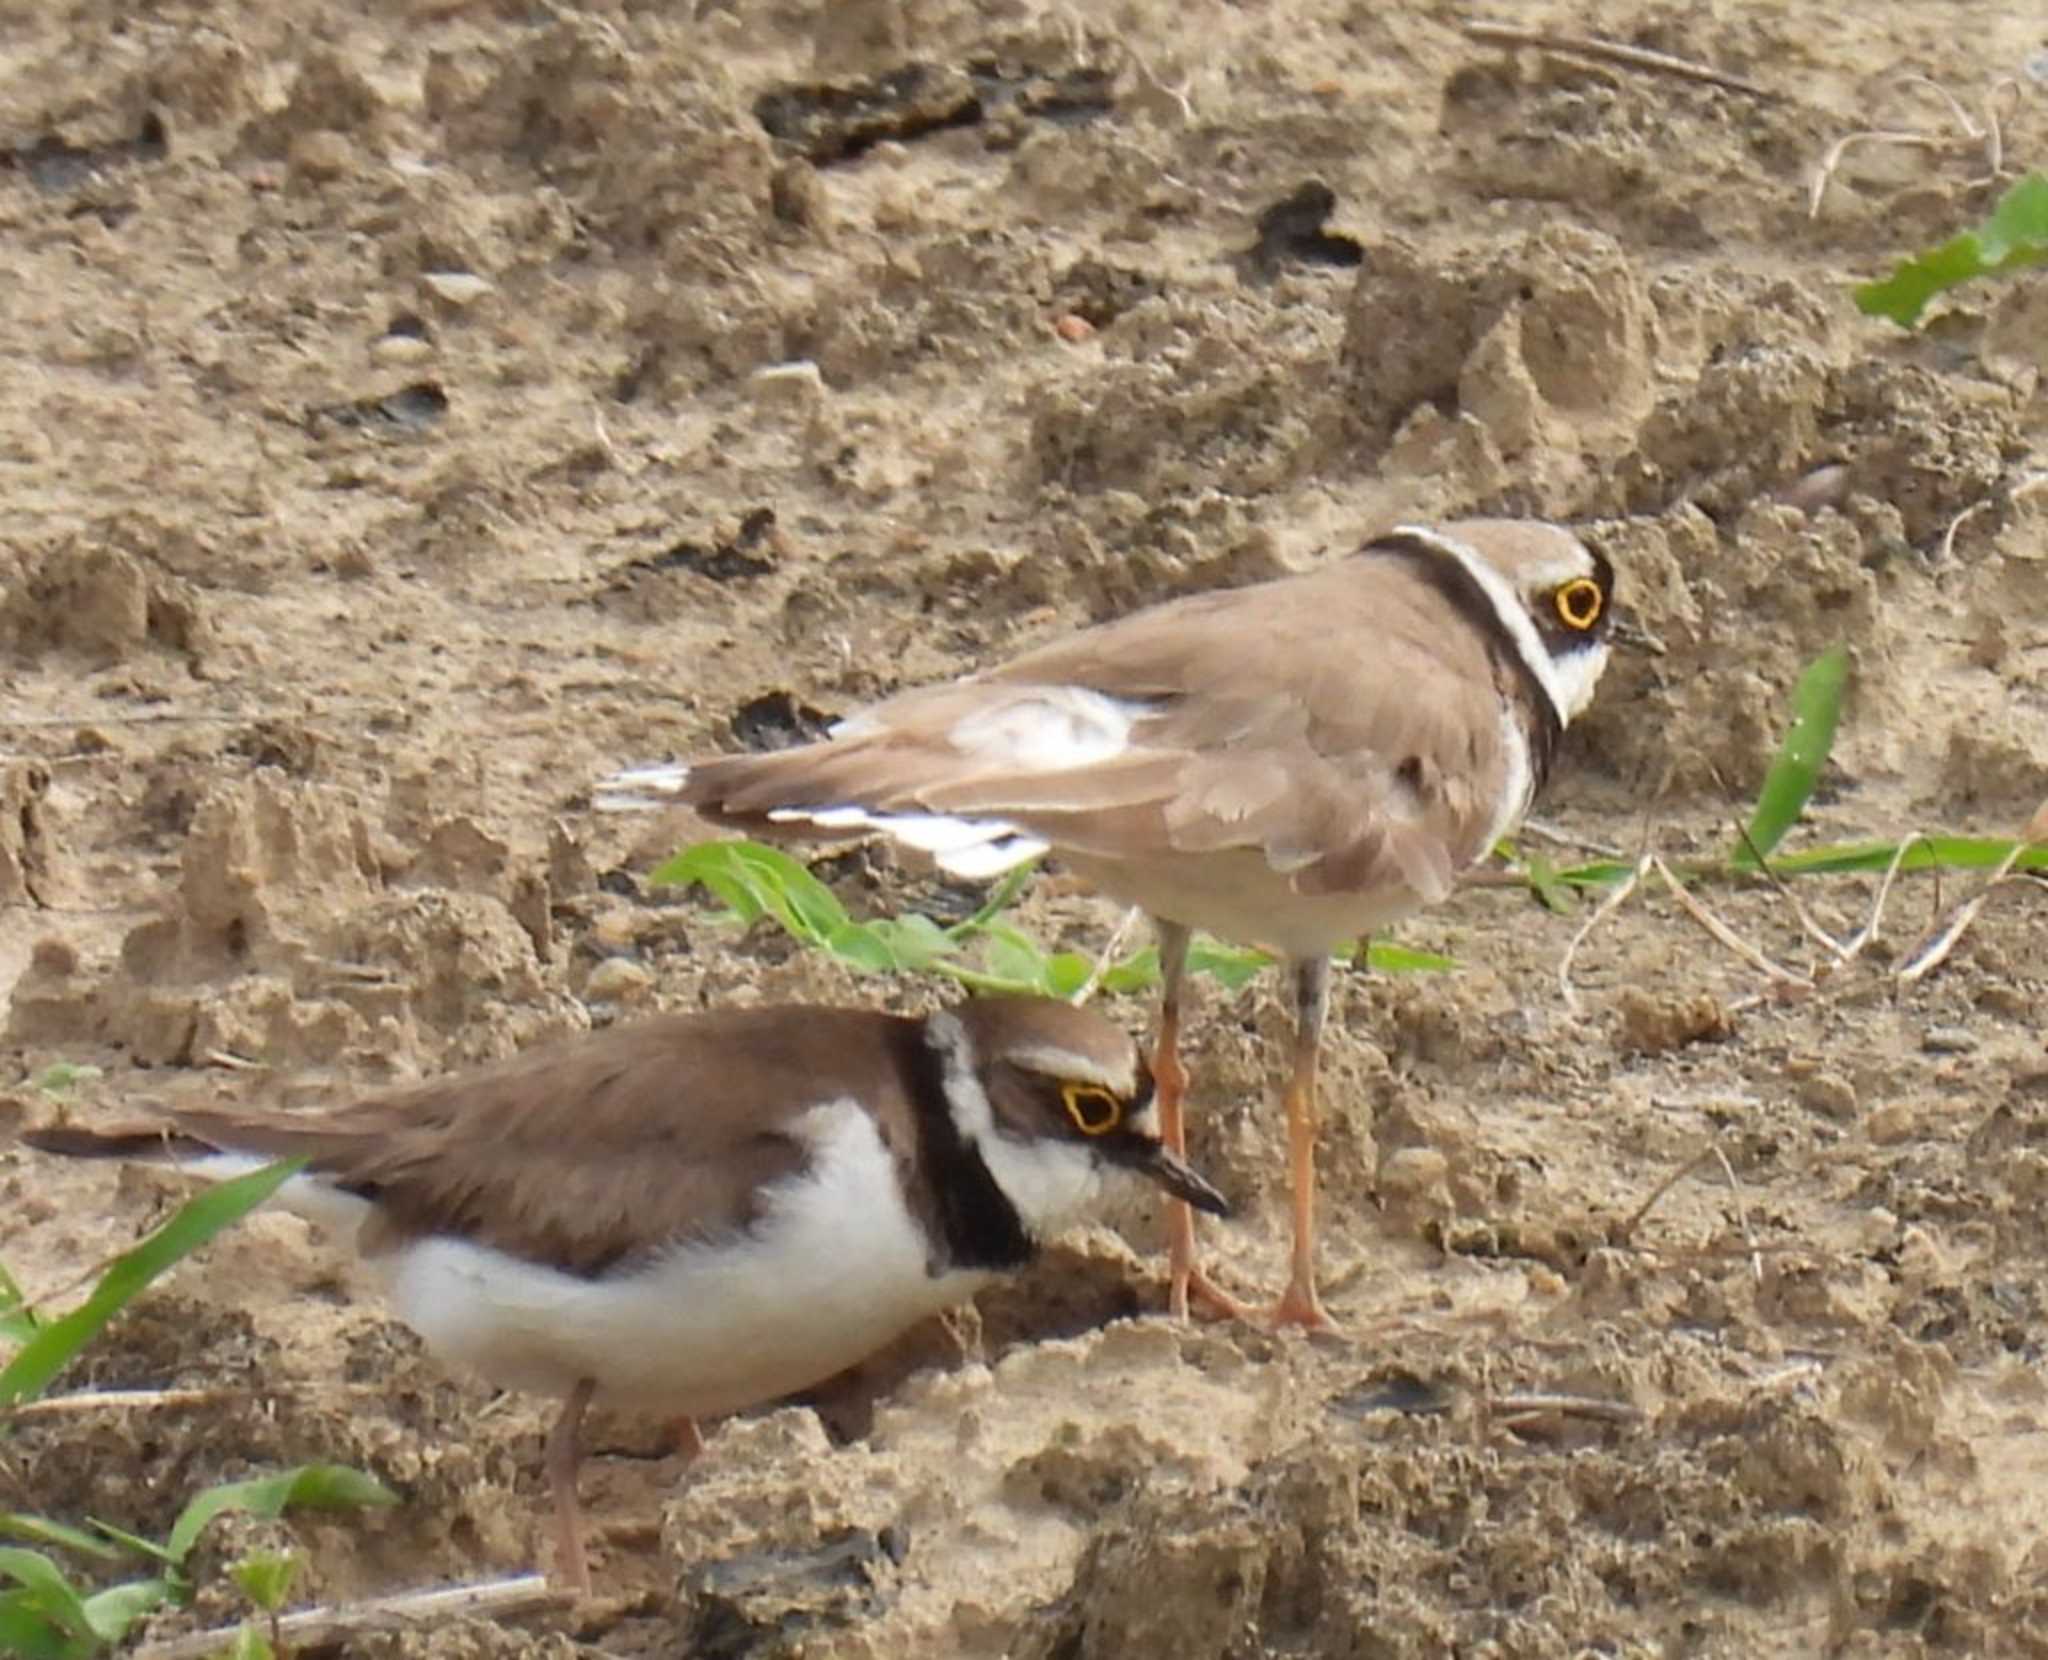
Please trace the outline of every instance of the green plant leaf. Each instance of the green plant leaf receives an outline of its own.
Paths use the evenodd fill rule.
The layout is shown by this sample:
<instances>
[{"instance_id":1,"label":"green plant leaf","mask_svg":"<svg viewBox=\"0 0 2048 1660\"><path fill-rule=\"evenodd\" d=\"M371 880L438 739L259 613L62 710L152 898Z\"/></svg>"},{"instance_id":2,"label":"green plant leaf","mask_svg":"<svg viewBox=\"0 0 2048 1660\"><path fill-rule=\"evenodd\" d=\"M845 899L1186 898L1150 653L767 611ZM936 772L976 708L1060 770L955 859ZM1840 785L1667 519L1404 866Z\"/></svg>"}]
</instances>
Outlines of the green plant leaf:
<instances>
[{"instance_id":1,"label":"green plant leaf","mask_svg":"<svg viewBox=\"0 0 2048 1660\"><path fill-rule=\"evenodd\" d=\"M279 1162L214 1186L188 1200L164 1225L114 1261L79 1308L40 1327L0 1372L0 1409L41 1394L53 1377L142 1290L164 1272L265 1201L305 1163L302 1159Z\"/></svg>"},{"instance_id":2,"label":"green plant leaf","mask_svg":"<svg viewBox=\"0 0 2048 1660\"><path fill-rule=\"evenodd\" d=\"M268 1637L255 1624L245 1621L235 1632L229 1644L221 1653L219 1660L275 1660L275 1651Z\"/></svg>"},{"instance_id":3,"label":"green plant leaf","mask_svg":"<svg viewBox=\"0 0 2048 1660\"><path fill-rule=\"evenodd\" d=\"M0 1655L14 1656L22 1660L72 1660L95 1653L101 1646L94 1637L70 1635L44 1611L33 1592L18 1588L0 1593Z\"/></svg>"},{"instance_id":4,"label":"green plant leaf","mask_svg":"<svg viewBox=\"0 0 2048 1660\"><path fill-rule=\"evenodd\" d=\"M284 1605L304 1560L298 1553L290 1551L268 1551L253 1553L228 1566L228 1574L252 1604L265 1613L276 1614Z\"/></svg>"},{"instance_id":5,"label":"green plant leaf","mask_svg":"<svg viewBox=\"0 0 2048 1660\"><path fill-rule=\"evenodd\" d=\"M1916 839L1899 862L1902 873L1935 869L1980 870L1995 868L2013 851L2013 839L1940 835ZM1771 870L1781 875L1831 874L1884 871L1890 867L1901 845L1895 841L1833 844L1771 860ZM2023 851L2012 866L2016 870L2048 871L2048 847L2034 846Z\"/></svg>"},{"instance_id":6,"label":"green plant leaf","mask_svg":"<svg viewBox=\"0 0 2048 1660\"><path fill-rule=\"evenodd\" d=\"M1457 965L1454 959L1438 953L1376 940L1369 945L1365 955L1366 965L1376 971L1390 973L1439 973L1455 971Z\"/></svg>"},{"instance_id":7,"label":"green plant leaf","mask_svg":"<svg viewBox=\"0 0 2048 1660\"><path fill-rule=\"evenodd\" d=\"M43 1322L27 1305L27 1301L18 1284L4 1266L0 1264L0 1342L12 1346L26 1343Z\"/></svg>"},{"instance_id":8,"label":"green plant leaf","mask_svg":"<svg viewBox=\"0 0 2048 1660\"><path fill-rule=\"evenodd\" d=\"M1540 854L1530 854L1520 861L1521 871L1540 903L1555 914L1567 914L1577 906L1574 888L1561 878L1555 862Z\"/></svg>"},{"instance_id":9,"label":"green plant leaf","mask_svg":"<svg viewBox=\"0 0 2048 1660\"><path fill-rule=\"evenodd\" d=\"M1903 327L1913 327L1932 298L1959 284L1980 277L2008 272L2048 260L2048 175L2037 171L2022 177L2002 194L1987 222L1898 265L1888 277L1856 287L1853 300L1864 314L1887 317Z\"/></svg>"},{"instance_id":10,"label":"green plant leaf","mask_svg":"<svg viewBox=\"0 0 2048 1660\"><path fill-rule=\"evenodd\" d=\"M94 1639L94 1629L86 1610L84 1598L58 1566L42 1553L17 1547L0 1547L0 1574L17 1584L27 1596L27 1606L32 1606L70 1639Z\"/></svg>"},{"instance_id":11,"label":"green plant leaf","mask_svg":"<svg viewBox=\"0 0 2048 1660\"><path fill-rule=\"evenodd\" d=\"M20 1513L0 1513L0 1536L74 1550L103 1562L119 1561L127 1552L96 1534L44 1516Z\"/></svg>"},{"instance_id":12,"label":"green plant leaf","mask_svg":"<svg viewBox=\"0 0 2048 1660\"><path fill-rule=\"evenodd\" d=\"M1191 943L1188 958L1188 969L1191 974L1205 974L1215 979L1228 990L1238 990L1275 961L1268 953L1252 948L1225 943L1203 934L1197 934Z\"/></svg>"},{"instance_id":13,"label":"green plant leaf","mask_svg":"<svg viewBox=\"0 0 2048 1660\"><path fill-rule=\"evenodd\" d=\"M94 1065L58 1061L47 1066L34 1077L31 1085L38 1091L53 1097L62 1097L71 1093L81 1084L98 1081L104 1076L103 1069Z\"/></svg>"},{"instance_id":14,"label":"green plant leaf","mask_svg":"<svg viewBox=\"0 0 2048 1660\"><path fill-rule=\"evenodd\" d=\"M186 1505L172 1528L165 1547L175 1561L182 1562L206 1526L220 1515L233 1510L272 1520L290 1508L339 1509L396 1505L399 1498L372 1475L344 1466L307 1464L267 1477L218 1485L195 1495Z\"/></svg>"},{"instance_id":15,"label":"green plant leaf","mask_svg":"<svg viewBox=\"0 0 2048 1660\"><path fill-rule=\"evenodd\" d=\"M169 1579L157 1578L129 1582L111 1587L85 1599L84 1610L95 1636L105 1643L118 1643L138 1618L169 1602L176 1600L176 1587Z\"/></svg>"},{"instance_id":16,"label":"green plant leaf","mask_svg":"<svg viewBox=\"0 0 2048 1660\"><path fill-rule=\"evenodd\" d=\"M107 1539L133 1553L153 1559L175 1569L177 1563L164 1546L141 1535L133 1533L97 1518L89 1518L90 1526Z\"/></svg>"},{"instance_id":17,"label":"green plant leaf","mask_svg":"<svg viewBox=\"0 0 2048 1660\"><path fill-rule=\"evenodd\" d=\"M23 1660L84 1660L103 1651L104 1645L89 1632L82 1634L71 1633L49 1613L33 1591L17 1588L0 1592L0 1655L19 1657Z\"/></svg>"},{"instance_id":18,"label":"green plant leaf","mask_svg":"<svg viewBox=\"0 0 2048 1660\"><path fill-rule=\"evenodd\" d=\"M1729 864L1736 869L1756 869L1759 856L1768 857L1794 824L1810 798L1833 744L1850 663L1846 648L1836 647L1813 661L1802 674L1793 693L1794 718L1769 769L1748 826L1748 839L1731 853Z\"/></svg>"},{"instance_id":19,"label":"green plant leaf","mask_svg":"<svg viewBox=\"0 0 2048 1660\"><path fill-rule=\"evenodd\" d=\"M687 848L651 872L651 881L685 887L701 884L711 890L743 924L749 925L764 914L771 916L788 932L806 944L821 945L852 920L834 894L798 860L780 849L745 841L714 841Z\"/></svg>"}]
</instances>

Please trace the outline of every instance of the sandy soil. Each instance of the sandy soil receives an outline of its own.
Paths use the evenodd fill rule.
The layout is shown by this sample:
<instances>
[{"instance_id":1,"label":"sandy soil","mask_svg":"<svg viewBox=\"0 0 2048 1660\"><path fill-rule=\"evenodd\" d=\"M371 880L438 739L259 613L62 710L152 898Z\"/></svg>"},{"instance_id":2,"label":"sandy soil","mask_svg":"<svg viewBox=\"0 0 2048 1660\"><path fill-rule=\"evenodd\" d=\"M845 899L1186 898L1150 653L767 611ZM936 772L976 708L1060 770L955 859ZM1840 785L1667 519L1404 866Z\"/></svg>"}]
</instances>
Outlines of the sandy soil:
<instances>
[{"instance_id":1,"label":"sandy soil","mask_svg":"<svg viewBox=\"0 0 2048 1660\"><path fill-rule=\"evenodd\" d=\"M1315 563L1393 515L1512 509L1599 523L1638 615L1668 650L1617 664L1543 811L1594 844L1717 846L1762 773L1798 666L1837 640L1854 650L1855 700L1805 838L2014 828L2048 792L2048 495L2015 493L2042 466L2048 282L1969 292L1914 338L1855 314L1844 283L1983 213L1986 146L1858 149L1809 219L1813 165L1855 127L1939 124L1930 75L1974 113L2001 76L2004 156L2048 156L2043 26L2023 5L1862 0L1829 20L1787 0L1619 0L1600 28L1767 84L1779 99L1472 44L1447 3L872 0L591 5L74 1L0 8L0 904L8 1117L49 1110L29 1081L55 1060L104 1066L79 1113L196 1097L293 1103L449 1067L644 1008L797 996L910 1003L932 988L851 978L644 887L669 832L587 815L598 771L852 703L1161 596ZM1461 962L1449 979L1340 979L1323 1150L1335 1340L1109 1319L1159 1302L1156 1216L1136 1214L1070 1242L1044 1275L915 1340L827 1403L723 1425L701 1464L602 1456L587 1475L608 1597L579 1615L356 1641L352 1654L996 1657L2048 1654L2048 1242L2042 890L2003 892L1945 970L1902 993L1886 974L1938 903L1919 879L1899 891L1884 943L1817 997L1751 1004L1764 983L1661 896L1638 898L1585 944L1568 1006L1555 970L1580 920L1476 890L1403 932ZM299 1524L312 1594L335 1599L518 1570L532 1560L541 1407L443 1374L298 1222L262 1217L160 1287L71 1382L216 1389L202 1407L39 1420L0 1452L0 1503L160 1530L192 1486L303 1458L359 1460L405 1493L404 1508L358 1525ZM1194 1153L1243 1208L1208 1236L1233 1284L1271 1287L1284 1244L1274 985L1201 998ZM0 1260L49 1289L162 1216L168 1183L65 1168L0 1148ZM959 903L881 852L821 866L863 910ZM1714 896L1779 961L1814 962L1783 901L1766 890ZM1114 911L1045 885L1024 918L1078 946L1101 941ZM1323 240L1298 212L1261 243L1260 215L1313 180L1335 194ZM1829 923L1861 920L1868 885L1811 889ZM1586 8L1530 0L1517 20L1585 29ZM209 1561L271 1530L224 1527Z\"/></svg>"}]
</instances>

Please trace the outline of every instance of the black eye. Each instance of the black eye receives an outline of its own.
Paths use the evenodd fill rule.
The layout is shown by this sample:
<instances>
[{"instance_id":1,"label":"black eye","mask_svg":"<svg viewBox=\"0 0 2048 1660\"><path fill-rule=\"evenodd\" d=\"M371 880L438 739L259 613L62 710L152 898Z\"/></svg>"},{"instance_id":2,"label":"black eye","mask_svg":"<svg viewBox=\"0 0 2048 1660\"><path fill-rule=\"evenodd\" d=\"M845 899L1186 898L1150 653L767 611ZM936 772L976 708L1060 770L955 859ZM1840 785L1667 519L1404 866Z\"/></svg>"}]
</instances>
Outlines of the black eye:
<instances>
[{"instance_id":1,"label":"black eye","mask_svg":"<svg viewBox=\"0 0 2048 1660\"><path fill-rule=\"evenodd\" d=\"M1123 1103L1110 1091L1099 1086L1074 1083L1061 1085L1061 1096L1069 1116L1077 1129L1085 1136L1100 1136L1117 1128L1123 1116Z\"/></svg>"},{"instance_id":2,"label":"black eye","mask_svg":"<svg viewBox=\"0 0 2048 1660\"><path fill-rule=\"evenodd\" d=\"M1605 597L1599 585L1591 579L1582 577L1565 582L1554 591L1553 600L1558 616L1565 626L1576 631L1590 630L1598 621L1604 609Z\"/></svg>"}]
</instances>

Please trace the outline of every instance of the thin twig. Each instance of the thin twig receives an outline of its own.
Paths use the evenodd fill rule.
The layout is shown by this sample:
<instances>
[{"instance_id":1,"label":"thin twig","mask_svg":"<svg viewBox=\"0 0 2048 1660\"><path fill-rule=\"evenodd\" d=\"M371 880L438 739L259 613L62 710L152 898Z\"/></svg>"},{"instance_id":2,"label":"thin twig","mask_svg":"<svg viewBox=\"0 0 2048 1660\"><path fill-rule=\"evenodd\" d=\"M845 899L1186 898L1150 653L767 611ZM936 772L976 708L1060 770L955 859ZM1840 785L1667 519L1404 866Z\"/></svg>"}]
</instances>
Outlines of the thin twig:
<instances>
[{"instance_id":1,"label":"thin twig","mask_svg":"<svg viewBox=\"0 0 2048 1660\"><path fill-rule=\"evenodd\" d=\"M1503 1415L1504 1427L1515 1427L1516 1422L1549 1415L1572 1416L1614 1423L1633 1424L1642 1422L1646 1415L1643 1410L1628 1403L1580 1395L1541 1393L1517 1393L1488 1400L1488 1411Z\"/></svg>"},{"instance_id":2,"label":"thin twig","mask_svg":"<svg viewBox=\"0 0 2048 1660\"><path fill-rule=\"evenodd\" d=\"M1563 999L1569 1012L1576 1014L1579 1008L1577 994L1571 979L1571 966L1579 948L1596 927L1633 893L1655 858L1654 854L1645 854L1622 882L1615 885L1571 938L1559 962L1558 979Z\"/></svg>"},{"instance_id":3,"label":"thin twig","mask_svg":"<svg viewBox=\"0 0 2048 1660\"><path fill-rule=\"evenodd\" d=\"M245 1071L268 1070L268 1063L246 1058L223 1049L210 1049L199 1057L208 1064L229 1070Z\"/></svg>"},{"instance_id":4,"label":"thin twig","mask_svg":"<svg viewBox=\"0 0 2048 1660\"><path fill-rule=\"evenodd\" d=\"M1124 912L1104 948L1095 961L1088 976L1070 998L1076 1006L1085 1005L1096 992L1109 968L1113 966L1131 930L1144 913L1140 907L1129 907Z\"/></svg>"},{"instance_id":5,"label":"thin twig","mask_svg":"<svg viewBox=\"0 0 2048 1660\"><path fill-rule=\"evenodd\" d=\"M1809 219L1818 218L1828 188L1849 150L1862 144L1883 142L1931 149L1942 147L1946 141L1939 135L1903 130L1867 130L1849 133L1830 146L1814 176L1809 195Z\"/></svg>"},{"instance_id":6,"label":"thin twig","mask_svg":"<svg viewBox=\"0 0 2048 1660\"><path fill-rule=\"evenodd\" d=\"M1508 47L1530 47L1566 56L1576 56L1616 66L1693 81L1771 101L1781 101L1784 95L1753 81L1657 51L1589 37L1563 35L1489 21L1475 20L1464 23L1465 36L1480 43Z\"/></svg>"},{"instance_id":7,"label":"thin twig","mask_svg":"<svg viewBox=\"0 0 2048 1660\"><path fill-rule=\"evenodd\" d=\"M1930 839L1923 832L1913 831L1900 842L1878 886L1867 923L1847 943L1847 960L1852 960L1877 938L1880 924L1890 891L1911 848Z\"/></svg>"},{"instance_id":8,"label":"thin twig","mask_svg":"<svg viewBox=\"0 0 2048 1660\"><path fill-rule=\"evenodd\" d=\"M1732 1165L1717 1139L1711 1143L1710 1150L1720 1165L1736 1201L1738 1224L1748 1250L1753 1279L1760 1284L1762 1280L1761 1257L1750 1225L1746 1198Z\"/></svg>"},{"instance_id":9,"label":"thin twig","mask_svg":"<svg viewBox=\"0 0 2048 1660\"><path fill-rule=\"evenodd\" d=\"M24 1401L4 1409L4 1416L11 1422L35 1417L127 1409L158 1409L213 1404L248 1391L193 1387L172 1389L90 1391Z\"/></svg>"},{"instance_id":10,"label":"thin twig","mask_svg":"<svg viewBox=\"0 0 2048 1660\"><path fill-rule=\"evenodd\" d=\"M1988 500L1980 500L1964 508L1952 518L1943 536L1939 557L1944 564L1952 559L1957 535L1963 524L1973 517L1989 508L1993 504Z\"/></svg>"},{"instance_id":11,"label":"thin twig","mask_svg":"<svg viewBox=\"0 0 2048 1660\"><path fill-rule=\"evenodd\" d=\"M27 728L49 728L75 726L133 725L188 722L240 722L266 718L265 710L222 711L153 709L128 712L106 712L96 711L61 714L14 715L0 714L0 726ZM347 698L321 703L302 712L307 718L349 711L389 707L385 703L369 698Z\"/></svg>"},{"instance_id":12,"label":"thin twig","mask_svg":"<svg viewBox=\"0 0 2048 1660\"><path fill-rule=\"evenodd\" d=\"M2019 859L2034 843L2016 839L1985 884L1960 906L1947 924L1925 938L1910 951L1894 978L1901 986L1914 984L1945 962L1979 913L1992 891L2007 880Z\"/></svg>"},{"instance_id":13,"label":"thin twig","mask_svg":"<svg viewBox=\"0 0 2048 1660\"><path fill-rule=\"evenodd\" d=\"M1618 859L1626 856L1619 848L1578 836L1535 819L1526 818L1521 821L1518 832L1555 845L1601 858Z\"/></svg>"},{"instance_id":14,"label":"thin twig","mask_svg":"<svg viewBox=\"0 0 2048 1660\"><path fill-rule=\"evenodd\" d=\"M1803 931L1820 944L1840 962L1846 963L1849 955L1844 946L1814 920L1794 890L1771 866L1746 825L1738 819L1735 823L1737 834L1760 872L1790 906Z\"/></svg>"},{"instance_id":15,"label":"thin twig","mask_svg":"<svg viewBox=\"0 0 2048 1660\"><path fill-rule=\"evenodd\" d=\"M21 1402L0 1409L0 1417L11 1423L37 1417L124 1410L139 1411L168 1410L246 1400L327 1402L339 1399L388 1399L389 1387L382 1383L351 1383L317 1380L300 1385L265 1383L259 1387L222 1385L146 1390L82 1391Z\"/></svg>"},{"instance_id":16,"label":"thin twig","mask_svg":"<svg viewBox=\"0 0 2048 1660\"><path fill-rule=\"evenodd\" d=\"M1629 1217L1620 1225L1619 1236L1626 1241L1632 1241L1635 1231L1667 1193L1708 1160L1716 1149L1710 1141L1701 1150L1669 1172Z\"/></svg>"},{"instance_id":17,"label":"thin twig","mask_svg":"<svg viewBox=\"0 0 2048 1660\"><path fill-rule=\"evenodd\" d=\"M1807 978L1782 967L1745 941L1685 889L1661 858L1653 855L1651 859L1653 869L1659 874L1674 897L1693 919L1715 939L1770 979L1783 984L1794 984L1810 990L1813 983Z\"/></svg>"},{"instance_id":18,"label":"thin twig","mask_svg":"<svg viewBox=\"0 0 2048 1660\"><path fill-rule=\"evenodd\" d=\"M348 1605L317 1607L282 1616L275 1628L294 1648L328 1646L352 1634L404 1628L457 1619L500 1618L568 1604L566 1594L550 1589L543 1575L527 1574L505 1580L396 1595ZM134 1660L200 1660L221 1653L234 1638L239 1627L218 1628L135 1649Z\"/></svg>"}]
</instances>

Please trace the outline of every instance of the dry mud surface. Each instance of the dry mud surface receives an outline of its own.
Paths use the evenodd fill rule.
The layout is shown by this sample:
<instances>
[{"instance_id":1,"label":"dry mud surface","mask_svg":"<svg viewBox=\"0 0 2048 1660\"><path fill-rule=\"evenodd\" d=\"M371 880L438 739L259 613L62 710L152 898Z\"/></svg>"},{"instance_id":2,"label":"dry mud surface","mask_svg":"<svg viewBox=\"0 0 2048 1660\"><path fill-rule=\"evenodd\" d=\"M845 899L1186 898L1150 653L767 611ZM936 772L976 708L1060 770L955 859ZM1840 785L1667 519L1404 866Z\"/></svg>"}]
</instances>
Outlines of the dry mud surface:
<instances>
[{"instance_id":1,"label":"dry mud surface","mask_svg":"<svg viewBox=\"0 0 2048 1660\"><path fill-rule=\"evenodd\" d=\"M2013 829L2048 793L2048 493L2041 493L2048 284L1970 290L1913 338L1854 313L1844 282L1983 214L1986 145L1857 149L1811 219L1813 166L1848 131L1949 122L1925 74L1977 113L1999 79L2004 157L2048 159L2047 27L2026 5L1760 0L1508 8L1520 23L1601 31L1766 83L1779 99L1468 42L1456 7L1307 0L599 3L12 0L0 27L0 978L9 1122L49 1107L29 1081L60 1059L106 1069L73 1105L87 1119L169 1099L301 1102L451 1067L646 1008L799 997L913 1004L931 988L849 977L759 933L738 940L640 880L674 830L589 816L586 781L617 762L742 741L1163 596L1314 564L1395 516L1521 510L1595 523L1664 655L1618 661L1542 811L1593 844L1716 847L1762 774L1799 665L1840 640L1856 665L1844 735L1802 838ZM1882 944L1819 996L1751 1003L1764 982L1656 892L1611 916L1579 953L1575 1009L1556 976L1578 918L1475 890L1402 931L1461 963L1448 979L1339 978L1324 1134L1325 1262L1342 1336L1318 1342L1136 1318L1161 1301L1156 1215L1138 1212L1066 1243L1042 1275L929 1332L821 1402L723 1425L687 1471L623 1420L585 1473L606 1596L591 1610L353 1640L352 1654L996 1657L2048 1654L2048 1071L2043 890L2005 889L1942 972L1899 992L1886 969L1958 886L1898 892ZM362 1462L407 1500L361 1525L299 1524L313 1595L338 1600L520 1570L533 1560L542 1406L445 1375L299 1222L263 1217L166 1281L68 1382L210 1391L193 1406L36 1419L0 1448L0 1504L159 1530L191 1487L311 1457ZM1285 1248L1274 984L1199 999L1193 1152L1242 1207L1207 1236L1229 1284L1271 1289ZM54 1290L164 1214L174 1184L43 1162L0 1138L0 1258L33 1289ZM959 906L922 871L881 851L820 866L859 910ZM1782 962L1815 961L1781 899L1716 890L1729 922ZM1024 920L1079 947L1102 942L1114 910L1042 880ZM1860 878L1804 890L1844 930L1869 907ZM1335 199L1322 231L1308 208L1260 216L1317 180ZM273 1530L223 1527L201 1566ZM215 1595L154 1635L229 1615Z\"/></svg>"}]
</instances>

